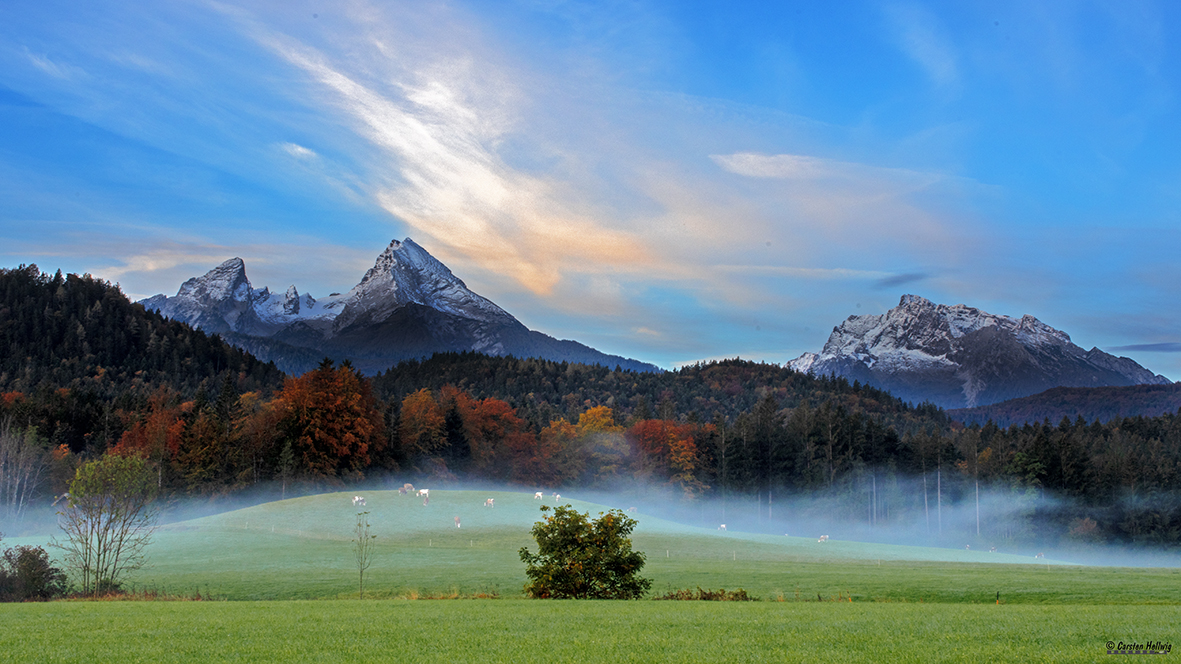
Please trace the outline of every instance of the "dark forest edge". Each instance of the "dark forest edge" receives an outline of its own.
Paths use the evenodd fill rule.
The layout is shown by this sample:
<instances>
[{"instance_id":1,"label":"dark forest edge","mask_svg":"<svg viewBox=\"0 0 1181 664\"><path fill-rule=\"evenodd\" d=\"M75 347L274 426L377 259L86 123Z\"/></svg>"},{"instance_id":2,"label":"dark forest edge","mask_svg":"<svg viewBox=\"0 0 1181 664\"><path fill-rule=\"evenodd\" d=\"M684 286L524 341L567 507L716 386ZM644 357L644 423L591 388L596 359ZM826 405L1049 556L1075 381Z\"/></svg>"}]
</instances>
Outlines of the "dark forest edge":
<instances>
[{"instance_id":1,"label":"dark forest edge","mask_svg":"<svg viewBox=\"0 0 1181 664\"><path fill-rule=\"evenodd\" d=\"M24 464L2 480L0 518L17 525L30 506L46 504L63 491L82 461L106 454L139 456L150 463L163 495L214 500L275 483L280 493L394 479L451 483L482 480L531 488L661 486L686 504L721 496L794 496L824 504L831 517L875 525L928 523L934 511L974 500L977 485L1005 498L1016 518L982 526L982 533L999 542L1042 542L1050 535L1072 542L1177 546L1181 541L1181 418L1178 413L1095 422L1067 418L1002 428L990 423L963 428L931 404L911 405L869 386L738 359L699 364L660 374L550 361L452 352L401 364L371 378L328 360L306 375L289 377L219 339L130 304L117 287L86 275L45 275L32 266L0 271L0 343L10 351L0 360L0 452Z\"/></svg>"}]
</instances>

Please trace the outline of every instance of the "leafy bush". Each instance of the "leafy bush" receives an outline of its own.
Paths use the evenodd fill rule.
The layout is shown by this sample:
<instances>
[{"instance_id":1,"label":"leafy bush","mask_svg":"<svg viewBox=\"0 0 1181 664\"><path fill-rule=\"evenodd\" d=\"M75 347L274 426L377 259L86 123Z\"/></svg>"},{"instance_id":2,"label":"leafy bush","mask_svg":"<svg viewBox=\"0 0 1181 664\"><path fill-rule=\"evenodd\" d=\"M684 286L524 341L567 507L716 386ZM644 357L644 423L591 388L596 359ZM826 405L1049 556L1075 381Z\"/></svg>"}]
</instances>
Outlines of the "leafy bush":
<instances>
[{"instance_id":1,"label":"leafy bush","mask_svg":"<svg viewBox=\"0 0 1181 664\"><path fill-rule=\"evenodd\" d=\"M523 588L527 596L538 598L613 599L634 599L643 597L651 585L651 580L638 576L646 558L642 552L633 551L628 536L638 523L619 510L611 510L593 522L585 512L581 514L567 506L554 507L554 514L534 524L532 533L540 549L535 556L525 546L520 549L520 558L527 565L526 574L530 580ZM546 513L550 508L545 505L541 510Z\"/></svg>"},{"instance_id":2,"label":"leafy bush","mask_svg":"<svg viewBox=\"0 0 1181 664\"><path fill-rule=\"evenodd\" d=\"M722 588L716 591L697 587L696 591L689 589L672 590L654 599L661 600L700 601L758 601L752 597L743 589L728 592Z\"/></svg>"},{"instance_id":3,"label":"leafy bush","mask_svg":"<svg viewBox=\"0 0 1181 664\"><path fill-rule=\"evenodd\" d=\"M43 601L63 596L67 593L67 582L65 573L51 564L48 554L42 547L18 546L6 550L0 558L0 601Z\"/></svg>"}]
</instances>

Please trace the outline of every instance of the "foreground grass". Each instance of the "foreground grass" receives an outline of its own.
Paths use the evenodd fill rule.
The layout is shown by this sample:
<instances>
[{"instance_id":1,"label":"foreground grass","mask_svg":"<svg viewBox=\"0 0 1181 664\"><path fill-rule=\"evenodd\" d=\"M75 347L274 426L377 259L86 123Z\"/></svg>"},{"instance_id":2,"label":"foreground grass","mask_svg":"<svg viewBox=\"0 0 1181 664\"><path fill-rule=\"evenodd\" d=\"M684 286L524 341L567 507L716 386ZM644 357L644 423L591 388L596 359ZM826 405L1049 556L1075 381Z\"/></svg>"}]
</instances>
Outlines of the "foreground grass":
<instances>
[{"instance_id":1,"label":"foreground grass","mask_svg":"<svg viewBox=\"0 0 1181 664\"><path fill-rule=\"evenodd\" d=\"M1106 661L1106 641L1173 641L1181 621L1181 607L1079 605L1068 607L992 605L817 603L595 602L507 600L375 601L321 602L59 602L43 604L0 605L0 661L172 662L191 661L273 662L304 661L526 662L581 661L593 662L776 661L891 662Z\"/></svg>"}]
</instances>

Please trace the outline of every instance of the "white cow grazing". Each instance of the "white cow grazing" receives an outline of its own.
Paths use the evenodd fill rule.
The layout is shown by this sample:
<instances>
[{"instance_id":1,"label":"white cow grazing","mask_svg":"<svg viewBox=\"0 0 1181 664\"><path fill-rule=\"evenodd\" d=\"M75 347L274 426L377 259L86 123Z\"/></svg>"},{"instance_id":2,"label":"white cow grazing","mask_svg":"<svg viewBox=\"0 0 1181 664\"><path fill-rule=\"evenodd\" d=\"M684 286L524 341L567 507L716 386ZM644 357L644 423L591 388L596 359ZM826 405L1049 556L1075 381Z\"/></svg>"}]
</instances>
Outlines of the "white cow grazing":
<instances>
[{"instance_id":1,"label":"white cow grazing","mask_svg":"<svg viewBox=\"0 0 1181 664\"><path fill-rule=\"evenodd\" d=\"M422 497L429 497L429 489L421 489L417 491L417 496Z\"/></svg>"},{"instance_id":2,"label":"white cow grazing","mask_svg":"<svg viewBox=\"0 0 1181 664\"><path fill-rule=\"evenodd\" d=\"M829 540L829 536L827 535L823 535L819 537L818 542L825 542Z\"/></svg>"},{"instance_id":3,"label":"white cow grazing","mask_svg":"<svg viewBox=\"0 0 1181 664\"><path fill-rule=\"evenodd\" d=\"M722 531L726 531L727 530L726 525L727 524L720 524L718 529Z\"/></svg>"},{"instance_id":4,"label":"white cow grazing","mask_svg":"<svg viewBox=\"0 0 1181 664\"><path fill-rule=\"evenodd\" d=\"M542 500L543 498L543 492L539 491L534 494L534 499L538 500Z\"/></svg>"},{"instance_id":5,"label":"white cow grazing","mask_svg":"<svg viewBox=\"0 0 1181 664\"><path fill-rule=\"evenodd\" d=\"M456 516L454 518L455 526L458 528L462 527L461 526L460 521L460 517Z\"/></svg>"},{"instance_id":6,"label":"white cow grazing","mask_svg":"<svg viewBox=\"0 0 1181 664\"><path fill-rule=\"evenodd\" d=\"M487 498L484 504L485 507L494 507L494 499L492 498Z\"/></svg>"},{"instance_id":7,"label":"white cow grazing","mask_svg":"<svg viewBox=\"0 0 1181 664\"><path fill-rule=\"evenodd\" d=\"M353 506L366 506L365 498L360 496L353 496Z\"/></svg>"}]
</instances>

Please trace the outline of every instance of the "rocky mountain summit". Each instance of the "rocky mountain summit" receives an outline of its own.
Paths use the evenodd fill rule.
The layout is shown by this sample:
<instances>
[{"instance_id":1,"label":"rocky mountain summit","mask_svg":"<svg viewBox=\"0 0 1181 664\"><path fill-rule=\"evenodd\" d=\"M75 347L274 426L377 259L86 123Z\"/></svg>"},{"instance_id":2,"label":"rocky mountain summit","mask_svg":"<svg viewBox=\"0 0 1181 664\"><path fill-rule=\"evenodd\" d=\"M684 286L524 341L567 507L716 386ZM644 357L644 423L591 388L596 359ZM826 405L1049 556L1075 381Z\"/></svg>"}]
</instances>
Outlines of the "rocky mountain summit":
<instances>
[{"instance_id":1,"label":"rocky mountain summit","mask_svg":"<svg viewBox=\"0 0 1181 664\"><path fill-rule=\"evenodd\" d=\"M790 368L818 375L833 374L879 387L913 402L929 401L946 408L974 407L1030 395L1058 386L1081 387L1120 386L1143 384L1172 384L1166 377L1154 374L1127 357L1117 357L1096 348L1085 350L1071 342L1069 335L1027 315L1017 318L992 314L964 305L937 305L917 295L903 295L898 306L881 315L851 316L834 329L820 354L806 353L789 363Z\"/></svg>"},{"instance_id":2,"label":"rocky mountain summit","mask_svg":"<svg viewBox=\"0 0 1181 664\"><path fill-rule=\"evenodd\" d=\"M660 370L653 365L600 352L574 341L558 340L527 328L498 305L468 289L462 280L410 238L392 241L351 291L315 298L292 285L282 294L266 288L255 290L247 277L244 260L233 257L202 276L185 280L175 296L155 295L140 302L147 308L221 336L264 360L272 360L290 374L312 369L324 356L350 361L366 374L384 370L401 360L428 356L436 352L467 351L603 365L643 371Z\"/></svg>"}]
</instances>

